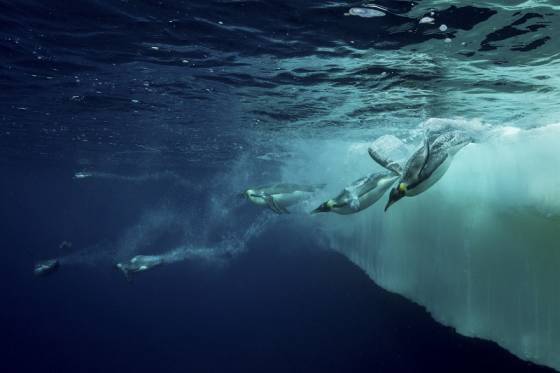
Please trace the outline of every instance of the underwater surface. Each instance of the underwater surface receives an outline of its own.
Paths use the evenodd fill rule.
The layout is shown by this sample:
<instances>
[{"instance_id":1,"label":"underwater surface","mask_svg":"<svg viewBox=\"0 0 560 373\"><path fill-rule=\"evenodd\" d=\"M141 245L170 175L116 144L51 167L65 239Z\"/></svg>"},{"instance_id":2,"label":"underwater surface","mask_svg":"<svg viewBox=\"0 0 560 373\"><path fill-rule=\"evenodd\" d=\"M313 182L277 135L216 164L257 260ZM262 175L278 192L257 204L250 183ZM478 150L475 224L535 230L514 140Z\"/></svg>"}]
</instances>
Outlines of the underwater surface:
<instances>
[{"instance_id":1,"label":"underwater surface","mask_svg":"<svg viewBox=\"0 0 560 373\"><path fill-rule=\"evenodd\" d=\"M560 119L560 0L447 1L439 0L358 2L303 0L214 0L167 1L99 0L69 1L0 0L0 287L2 291L0 372L89 372L535 372L560 370Z\"/></svg>"}]
</instances>

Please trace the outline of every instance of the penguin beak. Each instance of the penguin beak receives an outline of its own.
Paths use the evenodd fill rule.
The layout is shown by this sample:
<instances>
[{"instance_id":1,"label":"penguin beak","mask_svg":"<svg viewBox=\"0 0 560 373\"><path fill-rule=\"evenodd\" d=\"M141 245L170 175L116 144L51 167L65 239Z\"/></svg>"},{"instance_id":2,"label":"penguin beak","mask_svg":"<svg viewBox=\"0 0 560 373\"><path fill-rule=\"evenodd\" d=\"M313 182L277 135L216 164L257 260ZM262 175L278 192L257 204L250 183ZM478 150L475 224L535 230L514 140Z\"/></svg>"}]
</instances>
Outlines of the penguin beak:
<instances>
[{"instance_id":1,"label":"penguin beak","mask_svg":"<svg viewBox=\"0 0 560 373\"><path fill-rule=\"evenodd\" d=\"M386 212L390 206L395 202L393 201L389 200L385 206L384 211Z\"/></svg>"},{"instance_id":2,"label":"penguin beak","mask_svg":"<svg viewBox=\"0 0 560 373\"><path fill-rule=\"evenodd\" d=\"M326 202L322 204L317 208L312 211L311 210L311 214L314 214L324 212L329 212L330 210L327 203Z\"/></svg>"},{"instance_id":3,"label":"penguin beak","mask_svg":"<svg viewBox=\"0 0 560 373\"><path fill-rule=\"evenodd\" d=\"M402 193L396 188L395 188L391 190L389 197L389 199L384 209L385 213L389 207L396 202L401 199L404 195L404 193Z\"/></svg>"}]
</instances>

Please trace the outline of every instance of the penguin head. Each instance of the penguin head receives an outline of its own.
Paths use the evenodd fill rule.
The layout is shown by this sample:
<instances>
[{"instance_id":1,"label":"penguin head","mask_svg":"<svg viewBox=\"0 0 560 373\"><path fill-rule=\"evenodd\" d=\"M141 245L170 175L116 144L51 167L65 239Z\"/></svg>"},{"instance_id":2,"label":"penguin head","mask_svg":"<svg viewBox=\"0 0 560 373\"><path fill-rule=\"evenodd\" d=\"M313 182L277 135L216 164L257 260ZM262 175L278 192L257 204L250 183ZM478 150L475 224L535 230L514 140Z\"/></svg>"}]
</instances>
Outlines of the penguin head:
<instances>
[{"instance_id":1,"label":"penguin head","mask_svg":"<svg viewBox=\"0 0 560 373\"><path fill-rule=\"evenodd\" d=\"M252 189L248 189L242 193L242 196L251 201L255 201L257 199L262 197L254 190Z\"/></svg>"},{"instance_id":2,"label":"penguin head","mask_svg":"<svg viewBox=\"0 0 560 373\"><path fill-rule=\"evenodd\" d=\"M315 209L310 213L314 214L322 212L330 212L335 204L335 202L331 199L321 204L318 208Z\"/></svg>"},{"instance_id":3,"label":"penguin head","mask_svg":"<svg viewBox=\"0 0 560 373\"><path fill-rule=\"evenodd\" d=\"M402 182L398 184L398 186L392 189L389 196L389 199L385 207L385 211L393 204L402 198L406 195L407 188L407 184Z\"/></svg>"}]
</instances>

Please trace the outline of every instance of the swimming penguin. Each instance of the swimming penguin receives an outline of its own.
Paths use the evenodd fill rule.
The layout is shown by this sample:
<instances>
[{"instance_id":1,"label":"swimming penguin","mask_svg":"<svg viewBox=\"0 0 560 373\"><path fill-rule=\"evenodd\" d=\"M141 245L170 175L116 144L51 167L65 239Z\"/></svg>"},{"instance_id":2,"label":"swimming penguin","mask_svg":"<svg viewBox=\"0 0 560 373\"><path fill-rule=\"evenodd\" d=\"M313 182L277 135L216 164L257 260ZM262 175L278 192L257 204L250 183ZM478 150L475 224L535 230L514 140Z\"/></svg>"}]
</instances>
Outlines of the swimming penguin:
<instances>
[{"instance_id":1,"label":"swimming penguin","mask_svg":"<svg viewBox=\"0 0 560 373\"><path fill-rule=\"evenodd\" d=\"M88 178L94 176L90 173L85 171L79 171L81 172L76 172L74 175L74 179L81 179Z\"/></svg>"},{"instance_id":2,"label":"swimming penguin","mask_svg":"<svg viewBox=\"0 0 560 373\"><path fill-rule=\"evenodd\" d=\"M314 185L288 184L274 184L276 185L264 186L247 189L243 194L248 200L257 205L262 206L266 206L278 214L289 213L287 207L307 199L312 196L315 192L324 187L324 184Z\"/></svg>"},{"instance_id":3,"label":"swimming penguin","mask_svg":"<svg viewBox=\"0 0 560 373\"><path fill-rule=\"evenodd\" d=\"M383 195L399 177L394 173L383 173L373 173L357 180L347 187L336 197L325 202L310 213L331 212L339 214L353 214L365 209L373 204L383 196Z\"/></svg>"},{"instance_id":4,"label":"swimming penguin","mask_svg":"<svg viewBox=\"0 0 560 373\"><path fill-rule=\"evenodd\" d=\"M442 133L428 133L425 137L423 146L414 153L413 153L400 173L401 178L396 187L392 189L389 196L389 200L385 207L385 211L393 204L405 196L414 196L427 190L433 185L445 174L451 163L453 156L465 146L474 141L462 131L449 131ZM385 161L381 158L379 164L393 171L399 170L397 166L391 167L390 161ZM376 159L370 152L372 158Z\"/></svg>"},{"instance_id":5,"label":"swimming penguin","mask_svg":"<svg viewBox=\"0 0 560 373\"><path fill-rule=\"evenodd\" d=\"M142 272L157 266L163 264L163 260L160 256L156 255L138 255L133 257L130 261L123 263L117 263L116 267L121 270L127 279L130 280L130 274L135 273Z\"/></svg>"},{"instance_id":6,"label":"swimming penguin","mask_svg":"<svg viewBox=\"0 0 560 373\"><path fill-rule=\"evenodd\" d=\"M58 260L56 259L50 259L48 260L40 261L35 264L34 269L34 275L39 276L44 276L50 274L54 272L58 269L60 265Z\"/></svg>"}]
</instances>

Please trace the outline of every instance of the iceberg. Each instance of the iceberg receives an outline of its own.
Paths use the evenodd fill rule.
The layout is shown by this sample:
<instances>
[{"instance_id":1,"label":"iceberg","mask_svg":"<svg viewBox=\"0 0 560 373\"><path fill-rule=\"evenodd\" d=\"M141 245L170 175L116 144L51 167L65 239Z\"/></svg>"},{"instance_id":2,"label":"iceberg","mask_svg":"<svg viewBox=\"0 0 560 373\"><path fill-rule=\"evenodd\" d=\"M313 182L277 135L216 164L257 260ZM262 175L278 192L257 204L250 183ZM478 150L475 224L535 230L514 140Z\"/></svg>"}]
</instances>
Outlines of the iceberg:
<instances>
[{"instance_id":1,"label":"iceberg","mask_svg":"<svg viewBox=\"0 0 560 373\"><path fill-rule=\"evenodd\" d=\"M525 130L505 127L489 129L481 141L469 145L457 154L446 175L424 194L408 199L391 211L383 212L383 200L361 214L345 217L336 216L318 220L332 247L341 252L361 268L378 284L391 291L399 293L424 306L439 322L455 328L460 334L493 340L521 358L560 369L560 302L558 282L560 266L560 140L560 125L549 125L544 127ZM331 171L340 178L349 177L349 162L359 169L367 155L362 152L349 151L345 157L340 155L317 161L328 163ZM347 160L352 156L359 157L354 160ZM361 148L352 144L351 149Z\"/></svg>"}]
</instances>

